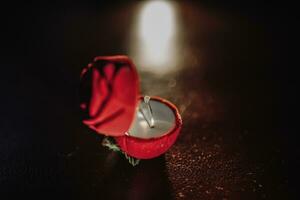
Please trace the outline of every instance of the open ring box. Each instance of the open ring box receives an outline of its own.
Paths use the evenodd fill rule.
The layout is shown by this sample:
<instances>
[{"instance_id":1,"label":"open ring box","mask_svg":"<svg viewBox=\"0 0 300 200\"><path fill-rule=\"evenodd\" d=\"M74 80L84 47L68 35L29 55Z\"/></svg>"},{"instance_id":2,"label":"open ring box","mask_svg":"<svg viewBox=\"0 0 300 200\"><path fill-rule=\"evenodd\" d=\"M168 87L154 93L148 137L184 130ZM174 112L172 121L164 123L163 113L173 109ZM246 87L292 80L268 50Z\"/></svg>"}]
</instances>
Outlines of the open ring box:
<instances>
[{"instance_id":1,"label":"open ring box","mask_svg":"<svg viewBox=\"0 0 300 200\"><path fill-rule=\"evenodd\" d=\"M127 56L120 55L116 56L100 56L95 58L88 66L84 68L81 74L81 93L80 106L83 111L83 123L100 134L113 137L120 149L128 155L137 159L150 159L158 156L166 152L175 142L180 132L182 124L181 117L176 107L168 101L158 97L141 96L139 93L139 78L134 64Z\"/></svg>"}]
</instances>

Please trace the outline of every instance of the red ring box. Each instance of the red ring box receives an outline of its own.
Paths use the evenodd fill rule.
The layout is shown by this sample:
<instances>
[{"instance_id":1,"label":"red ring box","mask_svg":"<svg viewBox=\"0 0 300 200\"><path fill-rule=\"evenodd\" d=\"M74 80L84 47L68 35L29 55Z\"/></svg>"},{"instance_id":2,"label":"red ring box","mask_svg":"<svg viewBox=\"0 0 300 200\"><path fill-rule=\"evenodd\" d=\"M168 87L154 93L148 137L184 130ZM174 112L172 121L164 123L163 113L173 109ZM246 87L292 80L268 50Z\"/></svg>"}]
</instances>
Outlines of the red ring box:
<instances>
[{"instance_id":1,"label":"red ring box","mask_svg":"<svg viewBox=\"0 0 300 200\"><path fill-rule=\"evenodd\" d=\"M81 95L80 106L83 112L83 123L98 133L104 135L114 137L121 150L131 156L140 159L150 159L159 156L167 151L175 142L180 132L182 125L181 117L175 105L159 97L150 97L152 103L154 101L168 107L174 115L174 125L166 131L158 136L145 138L138 135L130 135L130 129L136 116L139 105L143 98L139 92L139 78L134 63L126 56L119 55L115 56L101 56L97 57L86 67L82 71L80 89Z\"/></svg>"}]
</instances>

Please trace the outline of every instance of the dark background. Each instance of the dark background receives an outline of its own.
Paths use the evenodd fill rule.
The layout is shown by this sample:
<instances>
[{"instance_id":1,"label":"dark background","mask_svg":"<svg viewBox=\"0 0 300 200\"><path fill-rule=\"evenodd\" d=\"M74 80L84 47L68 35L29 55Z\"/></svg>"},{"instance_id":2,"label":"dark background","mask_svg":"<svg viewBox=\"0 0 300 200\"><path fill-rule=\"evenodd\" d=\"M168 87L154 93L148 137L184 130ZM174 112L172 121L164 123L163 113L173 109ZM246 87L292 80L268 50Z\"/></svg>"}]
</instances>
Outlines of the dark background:
<instances>
[{"instance_id":1,"label":"dark background","mask_svg":"<svg viewBox=\"0 0 300 200\"><path fill-rule=\"evenodd\" d=\"M101 138L81 123L78 102L79 75L82 68L96 55L128 54L128 49L125 41L137 2L114 1L114 3L95 1L77 3L65 1L48 3L42 2L9 2L1 6L1 54L0 59L1 73L0 164L0 189L1 199L11 199L15 197L103 199L292 199L297 197L299 148L296 127L298 116L293 114L297 91L293 77L295 66L289 56L296 52L292 47L295 42L292 27L296 26L292 3L287 1L279 3L262 3L258 1L186 1L178 3L189 45L194 56L203 59L201 66L187 59L184 67L178 72L161 77L150 73L141 73L142 93L152 95L159 95L174 102L182 112L184 127L178 141L164 156L151 160L143 161L136 167L130 166L122 155L110 151L100 146ZM204 16L209 16L223 25L218 29L212 29Z\"/></svg>"}]
</instances>

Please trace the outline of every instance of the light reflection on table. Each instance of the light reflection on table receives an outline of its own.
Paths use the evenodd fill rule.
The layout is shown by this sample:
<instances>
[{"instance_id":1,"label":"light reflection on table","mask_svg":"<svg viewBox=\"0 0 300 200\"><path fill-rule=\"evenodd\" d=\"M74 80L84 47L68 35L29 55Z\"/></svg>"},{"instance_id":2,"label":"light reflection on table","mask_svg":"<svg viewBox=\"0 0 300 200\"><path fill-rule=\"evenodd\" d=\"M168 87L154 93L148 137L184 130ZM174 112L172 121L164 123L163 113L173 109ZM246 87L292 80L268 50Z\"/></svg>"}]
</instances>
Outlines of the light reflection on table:
<instances>
[{"instance_id":1,"label":"light reflection on table","mask_svg":"<svg viewBox=\"0 0 300 200\"><path fill-rule=\"evenodd\" d=\"M151 1L142 3L138 8L136 15L137 15L135 23L133 25L132 33L130 43L130 55L134 60L139 70L150 72L157 74L165 74L176 70L179 65L178 46L180 44L178 32L180 28L178 21L178 14L175 3L170 1Z\"/></svg>"}]
</instances>

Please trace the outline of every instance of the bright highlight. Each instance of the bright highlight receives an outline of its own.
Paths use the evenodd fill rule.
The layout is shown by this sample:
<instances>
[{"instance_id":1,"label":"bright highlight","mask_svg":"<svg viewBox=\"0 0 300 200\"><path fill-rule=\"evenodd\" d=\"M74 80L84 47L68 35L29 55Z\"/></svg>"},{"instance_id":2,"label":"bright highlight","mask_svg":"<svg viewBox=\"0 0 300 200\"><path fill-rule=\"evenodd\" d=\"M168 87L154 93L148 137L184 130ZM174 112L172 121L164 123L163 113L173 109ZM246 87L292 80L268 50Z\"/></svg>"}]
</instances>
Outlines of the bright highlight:
<instances>
[{"instance_id":1,"label":"bright highlight","mask_svg":"<svg viewBox=\"0 0 300 200\"><path fill-rule=\"evenodd\" d=\"M135 41L135 51L133 56L135 59L138 65L142 70L155 72L159 73L163 73L168 72L175 67L175 57L176 59L175 50L176 44L175 40L176 36L176 24L175 11L172 2L166 1L150 1L145 3L141 9L138 17L137 30Z\"/></svg>"}]
</instances>

